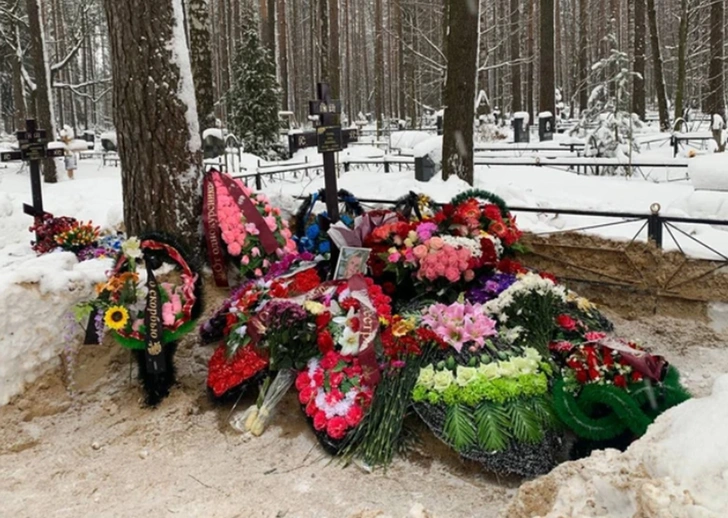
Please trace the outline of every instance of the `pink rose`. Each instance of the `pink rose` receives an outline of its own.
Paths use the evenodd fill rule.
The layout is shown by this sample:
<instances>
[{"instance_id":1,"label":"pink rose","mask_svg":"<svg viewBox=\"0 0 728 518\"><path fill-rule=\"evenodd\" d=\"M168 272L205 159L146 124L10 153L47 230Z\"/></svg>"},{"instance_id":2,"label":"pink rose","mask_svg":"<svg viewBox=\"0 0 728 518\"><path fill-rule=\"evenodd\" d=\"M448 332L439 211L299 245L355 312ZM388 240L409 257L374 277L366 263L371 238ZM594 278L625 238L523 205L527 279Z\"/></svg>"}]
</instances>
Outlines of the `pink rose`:
<instances>
[{"instance_id":1,"label":"pink rose","mask_svg":"<svg viewBox=\"0 0 728 518\"><path fill-rule=\"evenodd\" d=\"M268 198L265 194L261 193L259 193L256 197L256 199L259 203L264 204L270 203Z\"/></svg>"},{"instance_id":2,"label":"pink rose","mask_svg":"<svg viewBox=\"0 0 728 518\"><path fill-rule=\"evenodd\" d=\"M271 231L275 231L277 228L277 222L275 217L271 216L266 216L264 219L268 227Z\"/></svg>"},{"instance_id":3,"label":"pink rose","mask_svg":"<svg viewBox=\"0 0 728 518\"><path fill-rule=\"evenodd\" d=\"M414 256L420 259L424 258L428 253L427 247L423 245L419 245L414 248L413 252Z\"/></svg>"},{"instance_id":4,"label":"pink rose","mask_svg":"<svg viewBox=\"0 0 728 518\"><path fill-rule=\"evenodd\" d=\"M250 259L248 255L244 255L241 259L241 263L246 266L250 263Z\"/></svg>"},{"instance_id":5,"label":"pink rose","mask_svg":"<svg viewBox=\"0 0 728 518\"><path fill-rule=\"evenodd\" d=\"M172 309L175 315L182 311L182 306L181 299L179 295L176 294L171 297Z\"/></svg>"},{"instance_id":6,"label":"pink rose","mask_svg":"<svg viewBox=\"0 0 728 518\"><path fill-rule=\"evenodd\" d=\"M281 209L278 207L274 207L273 210L273 214L278 215L282 214L281 213Z\"/></svg>"},{"instance_id":7,"label":"pink rose","mask_svg":"<svg viewBox=\"0 0 728 518\"><path fill-rule=\"evenodd\" d=\"M270 265L270 261L268 259L264 259L263 262L263 268L268 268Z\"/></svg>"},{"instance_id":8,"label":"pink rose","mask_svg":"<svg viewBox=\"0 0 728 518\"><path fill-rule=\"evenodd\" d=\"M401 256L402 255L397 252L393 253L388 256L388 261L391 263L396 263L400 260Z\"/></svg>"},{"instance_id":9,"label":"pink rose","mask_svg":"<svg viewBox=\"0 0 728 518\"><path fill-rule=\"evenodd\" d=\"M250 234L254 236L255 236L259 235L259 231L255 225L256 224L250 223L246 223L245 226L245 230Z\"/></svg>"},{"instance_id":10,"label":"pink rose","mask_svg":"<svg viewBox=\"0 0 728 518\"><path fill-rule=\"evenodd\" d=\"M438 250L442 248L444 244L443 240L439 237L432 237L428 243L431 249Z\"/></svg>"},{"instance_id":11,"label":"pink rose","mask_svg":"<svg viewBox=\"0 0 728 518\"><path fill-rule=\"evenodd\" d=\"M283 228L282 232L281 230L281 234L285 239L289 239L293 236L292 235L291 231L287 228Z\"/></svg>"},{"instance_id":12,"label":"pink rose","mask_svg":"<svg viewBox=\"0 0 728 518\"><path fill-rule=\"evenodd\" d=\"M466 261L470 258L471 254L470 250L466 248L461 248L458 252L458 258L462 261Z\"/></svg>"},{"instance_id":13,"label":"pink rose","mask_svg":"<svg viewBox=\"0 0 728 518\"><path fill-rule=\"evenodd\" d=\"M456 282L460 279L460 275L458 270L457 269L452 267L448 267L445 272L445 275L449 282Z\"/></svg>"},{"instance_id":14,"label":"pink rose","mask_svg":"<svg viewBox=\"0 0 728 518\"><path fill-rule=\"evenodd\" d=\"M242 251L242 247L237 243L232 243L228 245L228 251L231 256L236 257L240 255Z\"/></svg>"},{"instance_id":15,"label":"pink rose","mask_svg":"<svg viewBox=\"0 0 728 518\"><path fill-rule=\"evenodd\" d=\"M162 320L164 326L172 326L175 321L175 315L172 308L172 303L168 302L163 304L162 309Z\"/></svg>"},{"instance_id":16,"label":"pink rose","mask_svg":"<svg viewBox=\"0 0 728 518\"><path fill-rule=\"evenodd\" d=\"M257 247L253 247L251 251L251 253L252 257L256 257L260 256L260 249Z\"/></svg>"},{"instance_id":17,"label":"pink rose","mask_svg":"<svg viewBox=\"0 0 728 518\"><path fill-rule=\"evenodd\" d=\"M254 275L257 277L262 277L263 273L261 269L259 268L257 268L256 270L255 268Z\"/></svg>"},{"instance_id":18,"label":"pink rose","mask_svg":"<svg viewBox=\"0 0 728 518\"><path fill-rule=\"evenodd\" d=\"M439 276L445 276L446 268L447 268L444 262L437 262L434 267L435 273Z\"/></svg>"}]
</instances>

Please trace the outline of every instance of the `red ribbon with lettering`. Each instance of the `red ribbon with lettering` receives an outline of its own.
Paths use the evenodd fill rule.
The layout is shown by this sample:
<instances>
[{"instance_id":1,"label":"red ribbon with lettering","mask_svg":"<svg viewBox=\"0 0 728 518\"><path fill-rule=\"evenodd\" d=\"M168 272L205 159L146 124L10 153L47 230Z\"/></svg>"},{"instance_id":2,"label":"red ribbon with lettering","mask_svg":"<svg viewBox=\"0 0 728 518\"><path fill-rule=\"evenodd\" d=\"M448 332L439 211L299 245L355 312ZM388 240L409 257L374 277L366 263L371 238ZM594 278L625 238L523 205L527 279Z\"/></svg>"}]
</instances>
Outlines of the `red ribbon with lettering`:
<instances>
[{"instance_id":1,"label":"red ribbon with lettering","mask_svg":"<svg viewBox=\"0 0 728 518\"><path fill-rule=\"evenodd\" d=\"M221 233L217 211L217 204L215 186L211 175L220 174L217 170L213 170L205 176L203 184L203 224L206 240L208 257L216 286L221 287L229 287L226 270L224 250L221 241Z\"/></svg>"}]
</instances>

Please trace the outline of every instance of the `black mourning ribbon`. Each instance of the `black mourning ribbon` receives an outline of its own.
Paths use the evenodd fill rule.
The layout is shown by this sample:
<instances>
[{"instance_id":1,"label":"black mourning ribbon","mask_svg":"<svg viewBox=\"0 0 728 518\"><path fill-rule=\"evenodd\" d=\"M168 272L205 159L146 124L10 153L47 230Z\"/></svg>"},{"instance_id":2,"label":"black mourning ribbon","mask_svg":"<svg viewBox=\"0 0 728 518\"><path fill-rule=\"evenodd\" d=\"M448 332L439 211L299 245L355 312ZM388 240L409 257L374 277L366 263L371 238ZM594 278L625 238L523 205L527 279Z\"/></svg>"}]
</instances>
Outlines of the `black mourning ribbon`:
<instances>
[{"instance_id":1,"label":"black mourning ribbon","mask_svg":"<svg viewBox=\"0 0 728 518\"><path fill-rule=\"evenodd\" d=\"M162 373L166 371L166 367L165 358L163 352L162 335L163 331L162 322L162 302L159 287L149 262L145 260L147 273L147 287L148 291L147 295L145 311L145 326L146 330L145 337L145 347L147 369L152 373Z\"/></svg>"},{"instance_id":2,"label":"black mourning ribbon","mask_svg":"<svg viewBox=\"0 0 728 518\"><path fill-rule=\"evenodd\" d=\"M95 320L99 313L98 309L94 308L91 312L89 316L85 331L84 345L95 345L100 344L100 338L98 334Z\"/></svg>"}]
</instances>

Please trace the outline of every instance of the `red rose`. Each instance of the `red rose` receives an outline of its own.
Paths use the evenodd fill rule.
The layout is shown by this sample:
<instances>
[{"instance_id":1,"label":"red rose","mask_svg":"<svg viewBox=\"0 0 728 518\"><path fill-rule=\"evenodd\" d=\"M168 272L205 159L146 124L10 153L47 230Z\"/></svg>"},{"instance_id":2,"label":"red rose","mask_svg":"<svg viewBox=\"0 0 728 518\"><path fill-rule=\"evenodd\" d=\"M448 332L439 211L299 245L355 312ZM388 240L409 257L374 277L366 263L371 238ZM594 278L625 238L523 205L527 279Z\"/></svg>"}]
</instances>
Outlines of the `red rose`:
<instances>
[{"instance_id":1,"label":"red rose","mask_svg":"<svg viewBox=\"0 0 728 518\"><path fill-rule=\"evenodd\" d=\"M319 369L319 370L315 371L313 376L313 380L316 387L320 387L323 386L324 378L323 371Z\"/></svg>"},{"instance_id":2,"label":"red rose","mask_svg":"<svg viewBox=\"0 0 728 518\"><path fill-rule=\"evenodd\" d=\"M476 261L473 267L479 267L487 265L490 266L495 265L497 261L497 254L494 243L490 239L484 238L480 240L481 249L482 253L480 258Z\"/></svg>"},{"instance_id":3,"label":"red rose","mask_svg":"<svg viewBox=\"0 0 728 518\"><path fill-rule=\"evenodd\" d=\"M278 282L274 282L271 286L270 294L274 298L288 298L288 291L283 285Z\"/></svg>"},{"instance_id":4,"label":"red rose","mask_svg":"<svg viewBox=\"0 0 728 518\"><path fill-rule=\"evenodd\" d=\"M317 337L317 344L319 349L321 353L326 354L332 351L334 347L334 343L331 334L328 330L323 330Z\"/></svg>"},{"instance_id":5,"label":"red rose","mask_svg":"<svg viewBox=\"0 0 728 518\"><path fill-rule=\"evenodd\" d=\"M614 377L614 385L618 387L625 388L627 387L627 383L626 378L622 375L621 374Z\"/></svg>"},{"instance_id":6,"label":"red rose","mask_svg":"<svg viewBox=\"0 0 728 518\"><path fill-rule=\"evenodd\" d=\"M296 379L295 384L296 389L300 391L305 387L309 387L311 379L310 378L307 371L303 371L299 373Z\"/></svg>"},{"instance_id":7,"label":"red rose","mask_svg":"<svg viewBox=\"0 0 728 518\"><path fill-rule=\"evenodd\" d=\"M295 275L291 286L297 293L306 293L316 288L321 282L317 272L313 267Z\"/></svg>"},{"instance_id":8,"label":"red rose","mask_svg":"<svg viewBox=\"0 0 728 518\"><path fill-rule=\"evenodd\" d=\"M503 258L498 264L497 269L501 272L514 275L520 273L524 273L526 271L520 263L512 259L508 258Z\"/></svg>"},{"instance_id":9,"label":"red rose","mask_svg":"<svg viewBox=\"0 0 728 518\"><path fill-rule=\"evenodd\" d=\"M299 400L300 404L305 405L311 401L315 394L314 389L306 385L299 393Z\"/></svg>"},{"instance_id":10,"label":"red rose","mask_svg":"<svg viewBox=\"0 0 728 518\"><path fill-rule=\"evenodd\" d=\"M348 427L347 422L344 418L339 416L336 416L329 420L326 426L326 431L329 436L334 439L337 440L343 439L346 433Z\"/></svg>"},{"instance_id":11,"label":"red rose","mask_svg":"<svg viewBox=\"0 0 728 518\"><path fill-rule=\"evenodd\" d=\"M633 382L637 382L642 381L643 377L643 376L640 372L634 371L631 376Z\"/></svg>"},{"instance_id":12,"label":"red rose","mask_svg":"<svg viewBox=\"0 0 728 518\"><path fill-rule=\"evenodd\" d=\"M346 421L349 426L353 428L357 426L361 421L363 417L363 411L361 407L357 405L352 405L352 406L346 416Z\"/></svg>"},{"instance_id":13,"label":"red rose","mask_svg":"<svg viewBox=\"0 0 728 518\"><path fill-rule=\"evenodd\" d=\"M573 318L566 314L562 314L557 317L556 322L558 326L567 331L576 331L577 322Z\"/></svg>"},{"instance_id":14,"label":"red rose","mask_svg":"<svg viewBox=\"0 0 728 518\"><path fill-rule=\"evenodd\" d=\"M602 355L603 357L603 362L606 367L612 367L614 363L612 355L611 350L607 348L605 348Z\"/></svg>"},{"instance_id":15,"label":"red rose","mask_svg":"<svg viewBox=\"0 0 728 518\"><path fill-rule=\"evenodd\" d=\"M316 406L315 399L311 399L305 408L305 412L308 417L314 417L318 411L318 407Z\"/></svg>"},{"instance_id":16,"label":"red rose","mask_svg":"<svg viewBox=\"0 0 728 518\"><path fill-rule=\"evenodd\" d=\"M313 421L313 425L316 431L321 431L327 427L327 420L324 412L320 410L315 414Z\"/></svg>"},{"instance_id":17,"label":"red rose","mask_svg":"<svg viewBox=\"0 0 728 518\"><path fill-rule=\"evenodd\" d=\"M344 374L341 372L332 372L329 376L329 380L332 387L337 388L340 386L344 379Z\"/></svg>"},{"instance_id":18,"label":"red rose","mask_svg":"<svg viewBox=\"0 0 728 518\"><path fill-rule=\"evenodd\" d=\"M498 221L502 220L502 216L500 208L494 204L487 204L484 209L483 212L486 218L492 221Z\"/></svg>"}]
</instances>

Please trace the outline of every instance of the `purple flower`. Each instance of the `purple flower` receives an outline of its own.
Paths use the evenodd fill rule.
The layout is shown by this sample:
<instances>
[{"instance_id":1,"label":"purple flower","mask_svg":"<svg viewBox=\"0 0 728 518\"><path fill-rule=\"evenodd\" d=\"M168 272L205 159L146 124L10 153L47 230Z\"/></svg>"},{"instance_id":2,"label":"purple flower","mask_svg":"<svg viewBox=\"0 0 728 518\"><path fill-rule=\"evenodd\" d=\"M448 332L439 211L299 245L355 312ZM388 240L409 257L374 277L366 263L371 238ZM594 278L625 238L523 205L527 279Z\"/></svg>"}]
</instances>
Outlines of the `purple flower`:
<instances>
[{"instance_id":1,"label":"purple flower","mask_svg":"<svg viewBox=\"0 0 728 518\"><path fill-rule=\"evenodd\" d=\"M421 241L425 241L431 238L434 233L437 229L437 224L430 222L424 222L417 227L416 231L420 240Z\"/></svg>"},{"instance_id":2,"label":"purple flower","mask_svg":"<svg viewBox=\"0 0 728 518\"><path fill-rule=\"evenodd\" d=\"M472 303L477 304L482 304L496 298L516 281L515 275L500 273L495 274L484 276L479 278L474 282L474 286L466 293L466 299Z\"/></svg>"}]
</instances>

